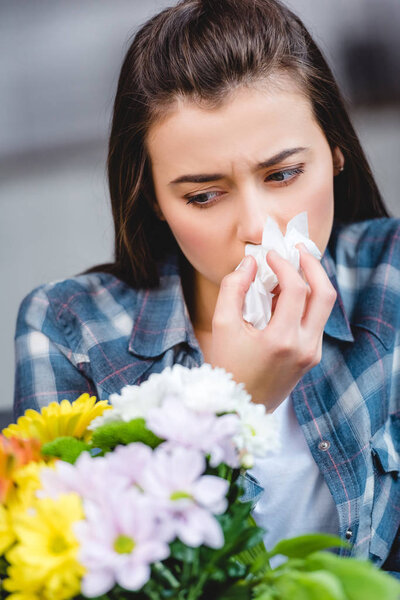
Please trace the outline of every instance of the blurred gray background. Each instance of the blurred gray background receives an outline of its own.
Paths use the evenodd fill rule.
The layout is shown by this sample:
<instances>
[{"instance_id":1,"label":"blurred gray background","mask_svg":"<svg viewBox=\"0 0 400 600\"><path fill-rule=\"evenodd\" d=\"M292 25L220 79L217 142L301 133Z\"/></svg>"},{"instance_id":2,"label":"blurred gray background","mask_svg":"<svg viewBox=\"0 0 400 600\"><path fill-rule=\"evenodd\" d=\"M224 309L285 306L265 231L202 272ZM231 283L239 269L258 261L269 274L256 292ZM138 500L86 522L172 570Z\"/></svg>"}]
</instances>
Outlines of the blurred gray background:
<instances>
[{"instance_id":1,"label":"blurred gray background","mask_svg":"<svg viewBox=\"0 0 400 600\"><path fill-rule=\"evenodd\" d=\"M131 36L138 26L160 9L174 3L163 0L0 0L0 265L2 288L0 299L0 328L2 335L0 350L0 379L3 383L0 404L0 424L5 425L11 417L14 371L13 340L17 310L22 298L37 285L76 274L94 264L112 259L113 231L109 207L105 169L107 138L114 94L121 64ZM287 0L288 5L301 16L329 61L350 105L350 112L390 211L395 216L400 216L400 167L400 0Z\"/></svg>"}]
</instances>

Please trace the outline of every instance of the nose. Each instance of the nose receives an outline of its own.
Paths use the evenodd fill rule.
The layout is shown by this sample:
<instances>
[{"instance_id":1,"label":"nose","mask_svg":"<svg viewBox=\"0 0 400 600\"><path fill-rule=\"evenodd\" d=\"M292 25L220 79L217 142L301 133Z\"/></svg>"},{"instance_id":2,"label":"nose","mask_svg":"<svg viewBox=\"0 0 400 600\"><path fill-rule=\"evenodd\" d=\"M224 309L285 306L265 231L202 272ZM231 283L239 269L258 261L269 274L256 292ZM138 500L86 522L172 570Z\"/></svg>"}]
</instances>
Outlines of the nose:
<instances>
[{"instance_id":1,"label":"nose","mask_svg":"<svg viewBox=\"0 0 400 600\"><path fill-rule=\"evenodd\" d=\"M261 244L263 229L267 215L264 197L264 206L263 207L262 200L253 190L249 192L244 192L241 196L238 203L237 222L237 231L238 237L243 243Z\"/></svg>"},{"instance_id":2,"label":"nose","mask_svg":"<svg viewBox=\"0 0 400 600\"><path fill-rule=\"evenodd\" d=\"M239 207L237 217L237 234L239 239L244 243L261 244L264 226L268 216L274 219L277 223L282 233L285 234L286 228L286 222L282 215L276 214L277 212L267 201L265 194L258 194L253 190L251 193L243 194L239 201Z\"/></svg>"}]
</instances>

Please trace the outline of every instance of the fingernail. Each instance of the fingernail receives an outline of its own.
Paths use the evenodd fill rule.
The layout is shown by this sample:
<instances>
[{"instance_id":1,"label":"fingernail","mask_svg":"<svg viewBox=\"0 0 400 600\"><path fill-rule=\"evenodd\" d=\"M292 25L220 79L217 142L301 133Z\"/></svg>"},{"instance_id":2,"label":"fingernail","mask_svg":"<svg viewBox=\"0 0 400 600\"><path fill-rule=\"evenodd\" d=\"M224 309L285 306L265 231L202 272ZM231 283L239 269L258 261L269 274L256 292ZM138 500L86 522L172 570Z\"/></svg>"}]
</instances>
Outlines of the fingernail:
<instances>
[{"instance_id":1,"label":"fingernail","mask_svg":"<svg viewBox=\"0 0 400 600\"><path fill-rule=\"evenodd\" d=\"M305 252L309 253L308 249L307 248L303 242L301 242L297 244L298 249L299 248Z\"/></svg>"},{"instance_id":2,"label":"fingernail","mask_svg":"<svg viewBox=\"0 0 400 600\"><path fill-rule=\"evenodd\" d=\"M242 261L239 266L239 268L249 271L251 267L251 262L252 262L250 257L246 256Z\"/></svg>"}]
</instances>

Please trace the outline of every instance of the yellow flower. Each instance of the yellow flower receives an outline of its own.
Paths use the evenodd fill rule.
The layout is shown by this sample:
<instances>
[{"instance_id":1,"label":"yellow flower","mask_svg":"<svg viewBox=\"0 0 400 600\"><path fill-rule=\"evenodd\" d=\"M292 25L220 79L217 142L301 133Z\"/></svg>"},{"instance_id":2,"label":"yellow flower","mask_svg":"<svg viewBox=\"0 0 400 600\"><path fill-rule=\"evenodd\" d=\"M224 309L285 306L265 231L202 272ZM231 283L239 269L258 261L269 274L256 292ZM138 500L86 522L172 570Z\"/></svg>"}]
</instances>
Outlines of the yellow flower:
<instances>
[{"instance_id":1,"label":"yellow flower","mask_svg":"<svg viewBox=\"0 0 400 600\"><path fill-rule=\"evenodd\" d=\"M35 492L42 487L40 476L41 468L49 467L53 467L57 460L58 459L53 459L49 462L32 462L19 469L14 475L14 481L16 485L15 493L8 503L13 516L17 512L24 510L33 505L36 500L36 496Z\"/></svg>"},{"instance_id":2,"label":"yellow flower","mask_svg":"<svg viewBox=\"0 0 400 600\"><path fill-rule=\"evenodd\" d=\"M14 470L12 480L12 488L7 498L7 502L0 505L0 556L7 549L8 549L15 540L14 523L14 519L16 515L30 507L36 500L35 491L41 487L40 470L44 467L52 467L56 461L53 459L50 463L40 462L32 462L25 465Z\"/></svg>"},{"instance_id":3,"label":"yellow flower","mask_svg":"<svg viewBox=\"0 0 400 600\"><path fill-rule=\"evenodd\" d=\"M0 504L0 555L2 555L5 550L14 542L15 538L14 530L13 530L11 517L9 512L6 507Z\"/></svg>"},{"instance_id":4,"label":"yellow flower","mask_svg":"<svg viewBox=\"0 0 400 600\"><path fill-rule=\"evenodd\" d=\"M34 439L24 440L11 437L8 439L4 436L0 434L0 503L7 503L15 492L15 475L22 466L32 461L38 461L42 458L40 451L40 442Z\"/></svg>"},{"instance_id":5,"label":"yellow flower","mask_svg":"<svg viewBox=\"0 0 400 600\"><path fill-rule=\"evenodd\" d=\"M14 516L14 530L18 541L5 555L10 564L8 571L9 576L3 583L4 589L14 593L11 597L24 599L26 594L29 599L29 594L34 598L36 593L41 600L67 600L78 594L80 590L80 581L85 572L84 568L77 560L77 555L79 544L73 532L73 524L84 517L81 500L77 494L73 493L59 496L56 500L51 498L44 498L36 500L34 508L27 511L22 511Z\"/></svg>"},{"instance_id":6,"label":"yellow flower","mask_svg":"<svg viewBox=\"0 0 400 600\"><path fill-rule=\"evenodd\" d=\"M62 436L70 436L87 441L91 438L92 432L86 428L92 420L98 416L102 415L105 410L111 408L107 401L100 401L96 403L96 398L85 393L72 403L67 400L62 400L60 403L54 402L43 408L40 413L31 409L26 410L24 415L18 419L17 424L13 424L2 431L3 435L7 437L15 437L23 439L32 438L39 439L43 444Z\"/></svg>"},{"instance_id":7,"label":"yellow flower","mask_svg":"<svg viewBox=\"0 0 400 600\"><path fill-rule=\"evenodd\" d=\"M41 600L41 598L36 594L29 592L20 594L22 593L11 594L7 596L7 600Z\"/></svg>"}]
</instances>

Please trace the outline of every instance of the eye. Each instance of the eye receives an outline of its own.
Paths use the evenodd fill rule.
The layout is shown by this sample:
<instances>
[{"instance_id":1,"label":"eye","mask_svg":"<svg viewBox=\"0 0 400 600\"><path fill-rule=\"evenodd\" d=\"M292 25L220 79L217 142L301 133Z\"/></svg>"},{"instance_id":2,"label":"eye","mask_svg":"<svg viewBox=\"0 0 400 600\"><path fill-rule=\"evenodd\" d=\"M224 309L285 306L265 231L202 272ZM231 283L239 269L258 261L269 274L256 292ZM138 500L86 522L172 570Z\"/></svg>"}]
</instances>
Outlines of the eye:
<instances>
[{"instance_id":1,"label":"eye","mask_svg":"<svg viewBox=\"0 0 400 600\"><path fill-rule=\"evenodd\" d=\"M210 197L214 198L220 194L220 192L213 191L211 192L204 192L188 198L187 204L192 204L201 208L206 208L217 202L217 199L207 201ZM205 200L203 201L203 197Z\"/></svg>"},{"instance_id":2,"label":"eye","mask_svg":"<svg viewBox=\"0 0 400 600\"><path fill-rule=\"evenodd\" d=\"M294 168L286 169L275 172L268 176L265 181L272 181L286 185L300 174L305 172L303 167L296 167Z\"/></svg>"}]
</instances>

